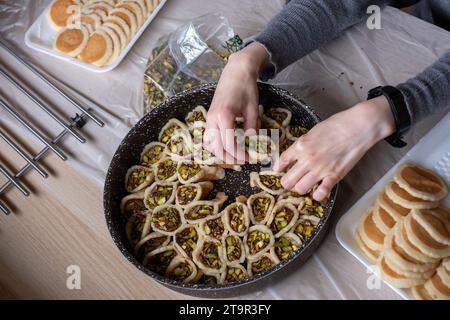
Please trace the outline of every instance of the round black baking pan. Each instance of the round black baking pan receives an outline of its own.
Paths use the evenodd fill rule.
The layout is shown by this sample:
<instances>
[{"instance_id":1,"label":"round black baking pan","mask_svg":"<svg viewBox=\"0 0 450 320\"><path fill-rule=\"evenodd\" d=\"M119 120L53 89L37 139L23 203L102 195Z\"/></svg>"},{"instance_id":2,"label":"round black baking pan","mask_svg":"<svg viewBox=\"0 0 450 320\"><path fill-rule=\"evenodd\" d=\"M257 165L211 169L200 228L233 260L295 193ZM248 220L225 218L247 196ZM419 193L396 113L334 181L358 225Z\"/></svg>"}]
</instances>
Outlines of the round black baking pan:
<instances>
[{"instance_id":1,"label":"round black baking pan","mask_svg":"<svg viewBox=\"0 0 450 320\"><path fill-rule=\"evenodd\" d=\"M336 197L337 185L332 191L324 215L315 231L290 258L281 262L272 269L242 281L224 285L186 284L163 277L149 270L133 256L133 248L129 245L125 232L126 221L120 211L120 200L127 195L124 187L126 173L129 167L139 163L141 150L150 142L158 140L159 131L168 120L172 118L183 120L189 111L198 105L209 106L215 90L216 84L206 84L183 92L172 97L167 100L145 116L133 127L120 144L110 164L104 187L104 210L106 222L112 238L114 242L125 257L129 261L137 268L166 287L182 293L194 296L214 298L236 296L262 289L270 284L278 282L280 278L288 276L291 270L298 268L311 256L324 237L329 224L328 220ZM290 93L280 88L268 84L258 83L260 102L265 107L281 107L289 109L292 113L292 122L309 129L319 122L319 118L312 108ZM248 196L258 191L250 187L249 180L249 173L259 169L254 165L245 165L240 173L227 169L225 179L215 182L214 192L210 196L219 191L225 192L229 197L228 202L233 202L236 196L243 195Z\"/></svg>"}]
</instances>

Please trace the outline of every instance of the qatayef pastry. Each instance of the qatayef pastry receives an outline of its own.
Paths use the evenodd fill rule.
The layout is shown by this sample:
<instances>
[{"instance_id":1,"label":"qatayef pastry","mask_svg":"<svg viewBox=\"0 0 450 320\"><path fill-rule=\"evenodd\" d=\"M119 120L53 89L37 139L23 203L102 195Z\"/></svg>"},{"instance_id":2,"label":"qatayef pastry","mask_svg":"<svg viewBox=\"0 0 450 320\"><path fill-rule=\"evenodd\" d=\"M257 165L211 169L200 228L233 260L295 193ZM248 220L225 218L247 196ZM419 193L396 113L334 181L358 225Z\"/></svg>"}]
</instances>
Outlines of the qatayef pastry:
<instances>
[{"instance_id":1,"label":"qatayef pastry","mask_svg":"<svg viewBox=\"0 0 450 320\"><path fill-rule=\"evenodd\" d=\"M282 188L281 181L282 173L275 172L269 171L264 171L262 172L250 172L250 185L253 189L253 187L257 187L270 194L275 195L279 195L286 191Z\"/></svg>"},{"instance_id":2,"label":"qatayef pastry","mask_svg":"<svg viewBox=\"0 0 450 320\"><path fill-rule=\"evenodd\" d=\"M302 242L301 241L299 237L292 233L286 233L279 238L275 240L274 247L274 251L280 261L288 259L292 254L300 248Z\"/></svg>"},{"instance_id":3,"label":"qatayef pastry","mask_svg":"<svg viewBox=\"0 0 450 320\"><path fill-rule=\"evenodd\" d=\"M126 232L127 238L129 242L133 247L142 239L150 233L151 229L150 222L151 224L150 213L147 211L143 211L137 213L130 217L126 224Z\"/></svg>"},{"instance_id":4,"label":"qatayef pastry","mask_svg":"<svg viewBox=\"0 0 450 320\"><path fill-rule=\"evenodd\" d=\"M359 247L363 252L369 259L372 263L376 263L380 254L380 251L378 250L373 250L366 246L364 242L363 242L359 233L359 232L358 228L355 232L355 238L356 242Z\"/></svg>"},{"instance_id":5,"label":"qatayef pastry","mask_svg":"<svg viewBox=\"0 0 450 320\"><path fill-rule=\"evenodd\" d=\"M317 217L312 215L300 215L297 222L296 223L289 232L293 233L303 242L307 240L315 229L320 221L320 218Z\"/></svg>"},{"instance_id":6,"label":"qatayef pastry","mask_svg":"<svg viewBox=\"0 0 450 320\"><path fill-rule=\"evenodd\" d=\"M304 202L299 201L301 202L298 206L298 210L300 215L314 215L320 218L322 218L323 217L327 202L327 200L323 200L322 202L318 202L312 198L312 194L304 197ZM297 200L292 203L297 204Z\"/></svg>"},{"instance_id":7,"label":"qatayef pastry","mask_svg":"<svg viewBox=\"0 0 450 320\"><path fill-rule=\"evenodd\" d=\"M86 46L79 56L80 59L85 62L100 67L104 66L109 60L113 54L113 44L111 39L109 35L105 31L98 29L91 35Z\"/></svg>"},{"instance_id":8,"label":"qatayef pastry","mask_svg":"<svg viewBox=\"0 0 450 320\"><path fill-rule=\"evenodd\" d=\"M436 300L450 300L450 287L449 285L444 283L443 279L444 275L449 273L444 273L443 269L438 268L436 273L424 284L424 287L431 297Z\"/></svg>"},{"instance_id":9,"label":"qatayef pastry","mask_svg":"<svg viewBox=\"0 0 450 320\"><path fill-rule=\"evenodd\" d=\"M259 192L261 193L254 194L249 197L247 201L247 206L249 210L249 216L252 223L256 225L259 224L265 225L268 220L275 204L275 200L273 196L265 192Z\"/></svg>"},{"instance_id":10,"label":"qatayef pastry","mask_svg":"<svg viewBox=\"0 0 450 320\"><path fill-rule=\"evenodd\" d=\"M193 253L193 260L201 270L204 274L209 275L221 274L225 270L226 266L225 262L222 260L223 252L223 248L221 243L219 240L209 237L203 237L199 242L196 248Z\"/></svg>"},{"instance_id":11,"label":"qatayef pastry","mask_svg":"<svg viewBox=\"0 0 450 320\"><path fill-rule=\"evenodd\" d=\"M411 288L415 286L423 284L427 280L421 279L412 279L397 273L389 267L385 260L385 258L382 253L378 259L377 265L379 267L381 278L382 279L388 282L394 286L398 288Z\"/></svg>"},{"instance_id":12,"label":"qatayef pastry","mask_svg":"<svg viewBox=\"0 0 450 320\"><path fill-rule=\"evenodd\" d=\"M189 283L195 279L197 275L197 269L194 263L190 259L185 257L178 256L173 259L168 266L165 274L168 278L182 282Z\"/></svg>"},{"instance_id":13,"label":"qatayef pastry","mask_svg":"<svg viewBox=\"0 0 450 320\"><path fill-rule=\"evenodd\" d=\"M81 11L84 13L89 13L87 14L94 13L100 15L103 21L108 17L110 11L114 9L113 5L107 2L103 1L97 1L92 3L86 4L84 5Z\"/></svg>"},{"instance_id":14,"label":"qatayef pastry","mask_svg":"<svg viewBox=\"0 0 450 320\"><path fill-rule=\"evenodd\" d=\"M268 271L269 270L281 261L276 257L274 253L267 252L262 255L256 259L252 260L248 258L247 267L247 272L249 276L251 276Z\"/></svg>"},{"instance_id":15,"label":"qatayef pastry","mask_svg":"<svg viewBox=\"0 0 450 320\"><path fill-rule=\"evenodd\" d=\"M381 192L383 193L380 193L378 197L377 196L376 204L383 208L391 217L397 221L401 219L409 214L411 209L403 207L395 202L391 200L385 191Z\"/></svg>"},{"instance_id":16,"label":"qatayef pastry","mask_svg":"<svg viewBox=\"0 0 450 320\"><path fill-rule=\"evenodd\" d=\"M205 200L196 201L191 203L192 204L187 205L184 211L184 219L189 223L195 224L201 222L205 220L209 217L214 216L219 213L219 207L217 203L213 201L209 200L209 201Z\"/></svg>"},{"instance_id":17,"label":"qatayef pastry","mask_svg":"<svg viewBox=\"0 0 450 320\"><path fill-rule=\"evenodd\" d=\"M170 236L164 235L158 232L152 232L139 241L136 245L134 249L134 255L139 261L143 261L144 257L149 253L163 246L167 246L170 242Z\"/></svg>"},{"instance_id":18,"label":"qatayef pastry","mask_svg":"<svg viewBox=\"0 0 450 320\"><path fill-rule=\"evenodd\" d=\"M223 252L223 258L227 265L232 266L230 265L235 265L243 263L245 261L246 255L243 242L242 242L241 238L235 235L228 234L222 238L222 244L224 249Z\"/></svg>"},{"instance_id":19,"label":"qatayef pastry","mask_svg":"<svg viewBox=\"0 0 450 320\"><path fill-rule=\"evenodd\" d=\"M358 229L359 234L364 244L372 250L377 251L381 251L383 247L384 242L385 234L378 229L373 220L373 208L370 208L362 217L359 224Z\"/></svg>"},{"instance_id":20,"label":"qatayef pastry","mask_svg":"<svg viewBox=\"0 0 450 320\"><path fill-rule=\"evenodd\" d=\"M165 145L161 143L157 142L151 142L145 146L141 154L141 155L140 159L141 165L150 167L160 160L164 154Z\"/></svg>"},{"instance_id":21,"label":"qatayef pastry","mask_svg":"<svg viewBox=\"0 0 450 320\"><path fill-rule=\"evenodd\" d=\"M250 136L246 137L245 143L247 148L247 150L249 157L249 162L253 164L258 163L266 164L272 160L272 155L276 150L276 145L269 136L263 135L256 135L254 136Z\"/></svg>"},{"instance_id":22,"label":"qatayef pastry","mask_svg":"<svg viewBox=\"0 0 450 320\"><path fill-rule=\"evenodd\" d=\"M450 245L450 221L444 217L450 213L447 209L440 207L442 208L415 210L411 211L412 218L416 220L420 225L433 239L442 244L446 245Z\"/></svg>"},{"instance_id":23,"label":"qatayef pastry","mask_svg":"<svg viewBox=\"0 0 450 320\"><path fill-rule=\"evenodd\" d=\"M113 52L110 58L106 64L110 64L114 62L119 56L121 52L121 41L119 37L115 31L111 28L103 25L99 27L99 29L105 31L110 37L112 41L113 47Z\"/></svg>"},{"instance_id":24,"label":"qatayef pastry","mask_svg":"<svg viewBox=\"0 0 450 320\"><path fill-rule=\"evenodd\" d=\"M145 188L151 184L154 180L154 176L152 170L146 167L137 165L131 167L127 172L125 180L125 187L128 192L133 193L141 190Z\"/></svg>"},{"instance_id":25,"label":"qatayef pastry","mask_svg":"<svg viewBox=\"0 0 450 320\"><path fill-rule=\"evenodd\" d=\"M110 12L110 16L116 16L120 18L126 22L131 31L131 35L133 36L136 34L138 27L137 23L137 19L133 12L125 8L115 8Z\"/></svg>"},{"instance_id":26,"label":"qatayef pastry","mask_svg":"<svg viewBox=\"0 0 450 320\"><path fill-rule=\"evenodd\" d=\"M298 219L299 214L297 210L293 204L285 200L284 200L277 203L272 211L271 215L267 223L269 227L274 234L276 238L279 237L290 230L294 226Z\"/></svg>"},{"instance_id":27,"label":"qatayef pastry","mask_svg":"<svg viewBox=\"0 0 450 320\"><path fill-rule=\"evenodd\" d=\"M89 38L89 32L88 28L84 25L80 25L80 27L78 28L65 27L59 31L56 37L54 44L54 49L59 52L66 54L70 56L75 57L79 55L87 45Z\"/></svg>"},{"instance_id":28,"label":"qatayef pastry","mask_svg":"<svg viewBox=\"0 0 450 320\"><path fill-rule=\"evenodd\" d=\"M138 212L145 211L146 207L144 203L144 191L140 191L140 192L130 194L124 197L121 201L120 208L121 212L127 219L131 217L133 215Z\"/></svg>"},{"instance_id":29,"label":"qatayef pastry","mask_svg":"<svg viewBox=\"0 0 450 320\"><path fill-rule=\"evenodd\" d=\"M182 132L186 132L188 133L189 131L186 125L177 119L173 118L171 118L161 130L159 134L159 141L160 141L165 144L175 135L177 134L181 134Z\"/></svg>"},{"instance_id":30,"label":"qatayef pastry","mask_svg":"<svg viewBox=\"0 0 450 320\"><path fill-rule=\"evenodd\" d=\"M295 139L300 137L308 132L308 130L299 125L289 125L286 130L286 138L289 139Z\"/></svg>"},{"instance_id":31,"label":"qatayef pastry","mask_svg":"<svg viewBox=\"0 0 450 320\"><path fill-rule=\"evenodd\" d=\"M168 267L173 259L179 255L174 246L169 244L168 246L161 247L147 254L144 259L143 263L147 268L156 273L160 275L165 275Z\"/></svg>"},{"instance_id":32,"label":"qatayef pastry","mask_svg":"<svg viewBox=\"0 0 450 320\"><path fill-rule=\"evenodd\" d=\"M221 279L220 280L222 284L227 284L244 280L248 278L248 274L246 269L245 269L242 265L239 264L231 266L227 266L225 270L221 275Z\"/></svg>"},{"instance_id":33,"label":"qatayef pastry","mask_svg":"<svg viewBox=\"0 0 450 320\"><path fill-rule=\"evenodd\" d=\"M167 205L163 205L155 208L151 215L151 225L152 229L161 233L165 235L173 235L184 225L183 212L182 208L178 206L169 204Z\"/></svg>"},{"instance_id":34,"label":"qatayef pastry","mask_svg":"<svg viewBox=\"0 0 450 320\"><path fill-rule=\"evenodd\" d=\"M120 28L122 30L126 37L126 42L128 43L133 35L131 34L131 30L129 26L125 20L117 16L113 16L111 15L107 17L104 24L113 24Z\"/></svg>"},{"instance_id":35,"label":"qatayef pastry","mask_svg":"<svg viewBox=\"0 0 450 320\"><path fill-rule=\"evenodd\" d=\"M82 14L77 14L70 17L67 22L67 27L79 28L81 25L85 25L88 29L89 31L89 35L95 32L102 24L102 19L98 14L94 13L87 14L81 13Z\"/></svg>"},{"instance_id":36,"label":"qatayef pastry","mask_svg":"<svg viewBox=\"0 0 450 320\"><path fill-rule=\"evenodd\" d=\"M294 191L286 191L286 192L278 196L277 201L286 200L301 209L305 208L306 197L301 195L298 193ZM313 200L310 198L311 199L307 201L310 201L311 205L313 204Z\"/></svg>"},{"instance_id":37,"label":"qatayef pastry","mask_svg":"<svg viewBox=\"0 0 450 320\"><path fill-rule=\"evenodd\" d=\"M267 121L268 120L274 121L279 127L287 127L290 123L292 116L291 112L287 109L283 108L269 108L263 115L263 120Z\"/></svg>"},{"instance_id":38,"label":"qatayef pastry","mask_svg":"<svg viewBox=\"0 0 450 320\"><path fill-rule=\"evenodd\" d=\"M226 230L223 223L221 214L220 213L214 216L210 217L209 217L200 223L199 228L200 231L202 236L205 236L214 238L220 241L221 241L224 236L226 232Z\"/></svg>"},{"instance_id":39,"label":"qatayef pastry","mask_svg":"<svg viewBox=\"0 0 450 320\"><path fill-rule=\"evenodd\" d=\"M107 27L113 30L119 38L120 42L120 49L123 50L124 50L127 45L129 41L129 39L124 30L120 25L120 21L119 23L115 23L111 21L107 22L103 22L102 26ZM120 19L120 18L115 17L115 18Z\"/></svg>"},{"instance_id":40,"label":"qatayef pastry","mask_svg":"<svg viewBox=\"0 0 450 320\"><path fill-rule=\"evenodd\" d=\"M225 178L225 171L223 168L211 166L202 166L194 162L187 161L183 161L178 164L177 172L179 181L184 184L195 183L195 182L206 181L219 180Z\"/></svg>"},{"instance_id":41,"label":"qatayef pastry","mask_svg":"<svg viewBox=\"0 0 450 320\"><path fill-rule=\"evenodd\" d=\"M226 228L231 234L243 237L246 234L250 224L250 220L248 210L248 208L245 203L236 202L229 205L224 209L223 218L224 223Z\"/></svg>"},{"instance_id":42,"label":"qatayef pastry","mask_svg":"<svg viewBox=\"0 0 450 320\"><path fill-rule=\"evenodd\" d=\"M413 296L416 300L431 300L433 299L429 293L426 290L423 285L418 285L420 286L416 286L411 289L411 292Z\"/></svg>"},{"instance_id":43,"label":"qatayef pastry","mask_svg":"<svg viewBox=\"0 0 450 320\"><path fill-rule=\"evenodd\" d=\"M438 203L436 202L424 200L413 196L406 190L400 187L396 182L392 181L386 188L385 192L390 199L394 202L398 204L403 207L411 209L424 209L436 207Z\"/></svg>"},{"instance_id":44,"label":"qatayef pastry","mask_svg":"<svg viewBox=\"0 0 450 320\"><path fill-rule=\"evenodd\" d=\"M144 204L147 209L152 210L157 207L167 204L171 204L174 202L176 189L177 189L177 182L155 182L149 187L145 190L144 199Z\"/></svg>"},{"instance_id":45,"label":"qatayef pastry","mask_svg":"<svg viewBox=\"0 0 450 320\"><path fill-rule=\"evenodd\" d=\"M415 197L433 202L441 200L448 194L448 190L443 180L432 171L412 164L403 164L398 168L394 177L395 182L402 188L406 190L410 194Z\"/></svg>"},{"instance_id":46,"label":"qatayef pastry","mask_svg":"<svg viewBox=\"0 0 450 320\"><path fill-rule=\"evenodd\" d=\"M200 182L196 183L182 185L178 186L175 196L175 203L181 206L185 206L195 201L201 200L205 198L214 187L213 183L209 181Z\"/></svg>"},{"instance_id":47,"label":"qatayef pastry","mask_svg":"<svg viewBox=\"0 0 450 320\"><path fill-rule=\"evenodd\" d=\"M158 161L155 165L154 169L155 173L154 176L156 181L159 182L171 182L176 180L177 178L177 169L178 163L172 159L163 157L163 158Z\"/></svg>"},{"instance_id":48,"label":"qatayef pastry","mask_svg":"<svg viewBox=\"0 0 450 320\"><path fill-rule=\"evenodd\" d=\"M66 26L68 18L76 11L76 2L72 0L54 0L47 13L48 20L53 27L58 30ZM73 8L73 10L70 9Z\"/></svg>"},{"instance_id":49,"label":"qatayef pastry","mask_svg":"<svg viewBox=\"0 0 450 320\"><path fill-rule=\"evenodd\" d=\"M136 18L136 33L139 29L141 25L142 26L144 19L146 15L142 10L140 6L136 3L128 1L129 2L120 1L116 6L116 8L123 8L128 10L133 13L133 14Z\"/></svg>"},{"instance_id":50,"label":"qatayef pastry","mask_svg":"<svg viewBox=\"0 0 450 320\"><path fill-rule=\"evenodd\" d=\"M173 135L166 144L166 148L165 151L168 156L176 160L182 160L187 158L191 158L192 154L193 146L192 140L190 134L187 132L178 132Z\"/></svg>"},{"instance_id":51,"label":"qatayef pastry","mask_svg":"<svg viewBox=\"0 0 450 320\"><path fill-rule=\"evenodd\" d=\"M185 119L185 121L189 127L193 127L196 122L206 123L206 118L207 112L205 108L203 106L199 105L190 112L188 114Z\"/></svg>"},{"instance_id":52,"label":"qatayef pastry","mask_svg":"<svg viewBox=\"0 0 450 320\"><path fill-rule=\"evenodd\" d=\"M256 225L249 228L248 233L244 237L243 241L247 259L253 260L258 258L271 249L274 245L275 240L272 231L267 227L263 225Z\"/></svg>"},{"instance_id":53,"label":"qatayef pastry","mask_svg":"<svg viewBox=\"0 0 450 320\"><path fill-rule=\"evenodd\" d=\"M376 204L373 210L373 219L378 229L385 234L386 234L393 228L396 223L396 220L391 217L388 212L384 210L382 206L377 205Z\"/></svg>"},{"instance_id":54,"label":"qatayef pastry","mask_svg":"<svg viewBox=\"0 0 450 320\"><path fill-rule=\"evenodd\" d=\"M174 238L174 243L175 247L179 250L182 255L192 259L192 254L196 247L199 237L199 233L197 227L194 225L184 225L175 233Z\"/></svg>"}]
</instances>

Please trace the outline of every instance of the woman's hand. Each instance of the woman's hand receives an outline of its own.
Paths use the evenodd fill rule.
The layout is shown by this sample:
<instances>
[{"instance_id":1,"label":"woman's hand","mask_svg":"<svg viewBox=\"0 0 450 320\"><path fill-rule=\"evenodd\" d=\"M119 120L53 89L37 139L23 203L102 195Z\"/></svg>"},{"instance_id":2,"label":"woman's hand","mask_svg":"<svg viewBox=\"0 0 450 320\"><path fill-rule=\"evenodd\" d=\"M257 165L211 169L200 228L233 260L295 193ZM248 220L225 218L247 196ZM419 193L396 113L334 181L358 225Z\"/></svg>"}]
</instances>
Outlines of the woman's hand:
<instances>
[{"instance_id":1,"label":"woman's hand","mask_svg":"<svg viewBox=\"0 0 450 320\"><path fill-rule=\"evenodd\" d=\"M312 195L315 200L321 201L327 197L335 184L339 182L354 166L372 146L395 131L395 123L387 99L383 96L356 104L352 108L336 114L312 128L308 133L302 136L289 148L282 154L274 166L275 171L282 171L292 165L281 181L284 189L293 189L300 194L307 194L317 183L321 183Z\"/></svg>"},{"instance_id":2,"label":"woman's hand","mask_svg":"<svg viewBox=\"0 0 450 320\"><path fill-rule=\"evenodd\" d=\"M240 51L231 55L218 83L212 102L207 115L207 120L204 141L204 147L208 150L227 163L243 163L245 160L245 150L242 148L237 148L234 131L236 117L244 117L244 130L252 129L256 129L258 124L258 105L259 101L257 83L258 74L261 68L267 64L268 58L267 52L263 46L257 43L252 43Z\"/></svg>"}]
</instances>

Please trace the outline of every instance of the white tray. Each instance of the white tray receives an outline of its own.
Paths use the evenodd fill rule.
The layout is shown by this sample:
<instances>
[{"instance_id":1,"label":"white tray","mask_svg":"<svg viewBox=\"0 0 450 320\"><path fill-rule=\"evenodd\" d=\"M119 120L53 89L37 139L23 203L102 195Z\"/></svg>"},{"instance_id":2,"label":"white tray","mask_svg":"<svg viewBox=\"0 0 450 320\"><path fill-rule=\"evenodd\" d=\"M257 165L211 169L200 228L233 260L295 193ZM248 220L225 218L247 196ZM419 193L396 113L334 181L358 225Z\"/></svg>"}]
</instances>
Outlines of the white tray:
<instances>
[{"instance_id":1,"label":"white tray","mask_svg":"<svg viewBox=\"0 0 450 320\"><path fill-rule=\"evenodd\" d=\"M340 244L356 258L367 268L372 265L359 248L354 238L354 234L361 216L375 201L377 195L388 183L392 179L397 166L406 162L412 162L436 171L450 186L450 113L449 113L425 136L391 169L361 198L357 201L349 211L341 217L336 227L336 236ZM411 298L408 290L398 289L387 283L392 289L405 299ZM449 208L450 202L450 197L447 197L442 203Z\"/></svg>"},{"instance_id":2,"label":"white tray","mask_svg":"<svg viewBox=\"0 0 450 320\"><path fill-rule=\"evenodd\" d=\"M43 12L27 31L25 35L25 44L29 47L33 49L46 54L93 72L101 73L110 71L117 67L125 57L139 38L168 0L162 0L154 10L131 40L129 44L122 51L118 58L111 64L103 67L99 67L89 64L77 59L58 52L53 49L53 43L56 36L57 32L50 24L47 18L46 14L49 7L46 8Z\"/></svg>"}]
</instances>

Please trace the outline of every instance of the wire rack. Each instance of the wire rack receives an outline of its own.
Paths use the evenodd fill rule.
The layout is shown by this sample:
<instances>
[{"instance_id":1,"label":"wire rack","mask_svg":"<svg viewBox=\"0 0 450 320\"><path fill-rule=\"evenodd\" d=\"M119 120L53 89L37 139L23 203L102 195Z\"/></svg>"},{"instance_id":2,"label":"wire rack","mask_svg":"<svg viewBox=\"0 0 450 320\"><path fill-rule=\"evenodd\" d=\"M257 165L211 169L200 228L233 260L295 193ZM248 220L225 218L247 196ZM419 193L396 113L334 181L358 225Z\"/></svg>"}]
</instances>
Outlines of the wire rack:
<instances>
[{"instance_id":1,"label":"wire rack","mask_svg":"<svg viewBox=\"0 0 450 320\"><path fill-rule=\"evenodd\" d=\"M53 137L49 137L43 134L30 122L13 106L6 101L0 92L0 107L7 111L16 121L39 140L44 146L37 154L33 155L26 152L24 148L15 142L14 138L9 135L0 128L0 138L15 152L27 162L21 169L16 172L11 172L0 162L0 173L8 180L4 184L0 186L0 196L5 193L11 188L16 188L26 197L30 195L30 191L20 179L27 171L34 170L44 179L49 176L48 172L40 165L40 161L49 153L52 152L65 162L68 158L64 152L58 145L68 134L81 143L86 143L86 138L79 132L89 119L102 128L105 124L92 112L92 108L88 107L66 91L61 88L61 83L56 79L43 71L17 53L17 50L12 48L9 44L0 39L0 47L7 52L19 63L23 65L32 73L38 77L48 86L59 94L78 110L71 119L65 120L47 105L43 101L36 93L31 90L19 79L11 75L4 66L0 64L0 76L4 78L36 105L51 117L62 129L60 133ZM0 211L7 215L11 213L11 209L0 198ZM87 99L93 106L100 107L93 102Z\"/></svg>"}]
</instances>

